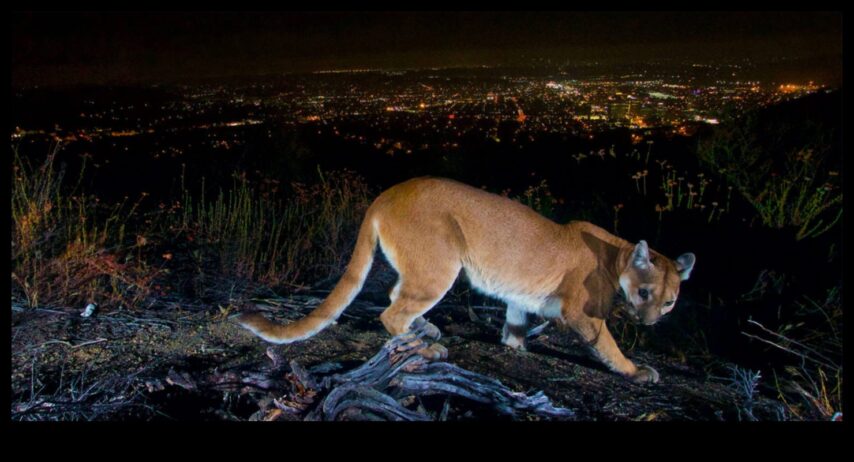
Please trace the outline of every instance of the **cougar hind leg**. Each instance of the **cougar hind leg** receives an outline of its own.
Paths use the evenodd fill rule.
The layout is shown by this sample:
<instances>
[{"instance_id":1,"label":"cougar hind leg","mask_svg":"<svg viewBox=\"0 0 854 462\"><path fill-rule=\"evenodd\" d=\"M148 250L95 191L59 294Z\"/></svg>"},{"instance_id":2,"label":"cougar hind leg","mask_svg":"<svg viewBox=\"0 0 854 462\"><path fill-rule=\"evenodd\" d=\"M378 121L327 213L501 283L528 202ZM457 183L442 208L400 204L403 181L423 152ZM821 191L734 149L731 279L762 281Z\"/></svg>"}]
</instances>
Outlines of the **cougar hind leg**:
<instances>
[{"instance_id":1,"label":"cougar hind leg","mask_svg":"<svg viewBox=\"0 0 854 462\"><path fill-rule=\"evenodd\" d=\"M449 265L445 268L432 268L429 275L416 273L403 271L400 272L401 279L393 292L394 296L391 305L381 314L380 319L389 333L394 336L402 334L414 328L424 327L427 331L426 336L434 341L442 337L438 327L424 319L423 315L439 302L450 288L455 280L459 269ZM425 345L420 353L429 359L441 359L447 357L447 350L440 344L427 345L425 341Z\"/></svg>"},{"instance_id":2,"label":"cougar hind leg","mask_svg":"<svg viewBox=\"0 0 854 462\"><path fill-rule=\"evenodd\" d=\"M380 225L380 246L387 259L398 273L399 279L391 294L391 304L379 317L389 333L396 336L406 332L415 327L426 327L427 337L436 340L441 336L439 329L424 319L423 315L439 302L453 285L462 267L461 248L456 236L443 225L435 223L415 224L408 220L402 221L387 217ZM435 344L423 349L423 356L434 359L447 357L447 350L441 345ZM389 237L407 234L414 234L416 225L421 237L415 241ZM430 228L430 232L425 235L425 228Z\"/></svg>"}]
</instances>

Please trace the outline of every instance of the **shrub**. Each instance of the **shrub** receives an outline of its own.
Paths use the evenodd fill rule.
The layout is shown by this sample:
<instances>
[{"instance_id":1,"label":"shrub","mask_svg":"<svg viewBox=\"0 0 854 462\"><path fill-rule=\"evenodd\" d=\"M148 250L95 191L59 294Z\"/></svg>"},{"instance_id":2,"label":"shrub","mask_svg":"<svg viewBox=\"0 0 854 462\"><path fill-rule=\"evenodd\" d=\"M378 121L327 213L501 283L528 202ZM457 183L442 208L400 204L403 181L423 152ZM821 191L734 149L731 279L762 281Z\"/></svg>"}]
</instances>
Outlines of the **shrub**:
<instances>
[{"instance_id":1,"label":"shrub","mask_svg":"<svg viewBox=\"0 0 854 462\"><path fill-rule=\"evenodd\" d=\"M730 366L731 377L730 378L730 386L738 392L741 402L737 408L740 419L743 411L745 418L749 421L755 421L757 420L753 413L753 407L755 403L755 397L760 381L762 378L760 371L755 371L735 366Z\"/></svg>"}]
</instances>

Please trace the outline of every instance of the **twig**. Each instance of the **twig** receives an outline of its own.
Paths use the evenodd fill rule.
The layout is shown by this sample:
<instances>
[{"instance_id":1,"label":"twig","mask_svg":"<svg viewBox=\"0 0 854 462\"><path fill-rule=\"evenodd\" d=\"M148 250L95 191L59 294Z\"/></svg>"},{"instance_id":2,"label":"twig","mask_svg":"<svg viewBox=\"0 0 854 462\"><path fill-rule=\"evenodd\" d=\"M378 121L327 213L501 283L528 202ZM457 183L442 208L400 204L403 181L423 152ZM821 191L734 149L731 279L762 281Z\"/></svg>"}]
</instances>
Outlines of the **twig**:
<instances>
[{"instance_id":1,"label":"twig","mask_svg":"<svg viewBox=\"0 0 854 462\"><path fill-rule=\"evenodd\" d=\"M787 348L771 341L742 331L741 333L747 337L754 339L775 347L779 349L802 358L803 360L807 360L824 367L833 368L834 366L825 363L821 361L819 361L804 354Z\"/></svg>"},{"instance_id":2,"label":"twig","mask_svg":"<svg viewBox=\"0 0 854 462\"><path fill-rule=\"evenodd\" d=\"M764 342L795 355L814 362L818 364L829 368L836 369L840 368L834 363L834 361L815 350L801 343L775 332L765 327L758 322L750 319L747 322L757 326L764 331L776 337L784 340L800 347L814 354L826 362L824 363L808 356L804 354L762 338L742 331L742 334L747 336Z\"/></svg>"},{"instance_id":3,"label":"twig","mask_svg":"<svg viewBox=\"0 0 854 462\"><path fill-rule=\"evenodd\" d=\"M31 308L13 305L11 306L12 310L16 312L32 312L30 311L43 312L53 314L68 315L73 314L68 312L62 311L43 308L37 308L33 307Z\"/></svg>"},{"instance_id":4,"label":"twig","mask_svg":"<svg viewBox=\"0 0 854 462\"><path fill-rule=\"evenodd\" d=\"M69 347L74 349L89 345L104 342L109 340L105 338L98 338L98 339L87 341L82 342L78 344L73 344L70 342L63 340L50 340L42 343L38 345L34 345L27 348L26 347L26 351L41 348L47 345L52 344L61 344Z\"/></svg>"},{"instance_id":5,"label":"twig","mask_svg":"<svg viewBox=\"0 0 854 462\"><path fill-rule=\"evenodd\" d=\"M531 329L527 332L526 337L529 338L535 336L539 334L549 325L549 321L547 321Z\"/></svg>"}]
</instances>

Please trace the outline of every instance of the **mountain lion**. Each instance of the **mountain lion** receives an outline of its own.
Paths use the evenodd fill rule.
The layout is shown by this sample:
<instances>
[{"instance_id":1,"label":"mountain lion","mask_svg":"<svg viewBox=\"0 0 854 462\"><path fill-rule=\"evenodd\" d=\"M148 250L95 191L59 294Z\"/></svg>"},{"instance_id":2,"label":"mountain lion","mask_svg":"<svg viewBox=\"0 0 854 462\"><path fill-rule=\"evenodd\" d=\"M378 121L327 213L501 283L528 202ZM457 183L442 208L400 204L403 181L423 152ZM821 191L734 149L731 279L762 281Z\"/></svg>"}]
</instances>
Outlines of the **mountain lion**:
<instances>
[{"instance_id":1,"label":"mountain lion","mask_svg":"<svg viewBox=\"0 0 854 462\"><path fill-rule=\"evenodd\" d=\"M564 225L556 224L516 201L450 180L426 177L409 180L385 191L370 206L361 225L351 261L339 282L323 303L303 319L282 326L256 313L239 314L236 321L268 342L289 343L309 338L335 321L358 294L371 267L377 243L400 277L390 294L391 304L379 317L390 334L399 335L414 327L426 327L428 336L436 340L441 336L437 327L422 318L451 287L462 268L475 288L508 304L501 342L523 350L528 312L541 315L577 332L592 348L598 358L612 370L636 382L658 381L658 373L648 366L637 366L623 355L604 323L616 301L633 320L650 326L674 308L681 282L689 278L696 256L687 252L673 261L649 249L645 240L633 245L588 222L574 221ZM423 356L434 359L447 357L447 350L436 342L419 350Z\"/></svg>"}]
</instances>

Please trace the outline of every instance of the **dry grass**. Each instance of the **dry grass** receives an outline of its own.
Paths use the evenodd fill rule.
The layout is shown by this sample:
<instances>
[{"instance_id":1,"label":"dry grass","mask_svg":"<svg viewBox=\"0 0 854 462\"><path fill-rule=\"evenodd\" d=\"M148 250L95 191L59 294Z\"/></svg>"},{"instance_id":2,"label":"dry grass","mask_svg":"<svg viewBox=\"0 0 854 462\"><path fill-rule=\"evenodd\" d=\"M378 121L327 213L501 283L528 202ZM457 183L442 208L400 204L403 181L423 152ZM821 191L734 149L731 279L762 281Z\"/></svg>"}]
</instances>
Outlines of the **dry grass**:
<instances>
[{"instance_id":1,"label":"dry grass","mask_svg":"<svg viewBox=\"0 0 854 462\"><path fill-rule=\"evenodd\" d=\"M63 184L64 170L57 171L56 164L57 145L42 164L34 167L13 148L12 228L11 259L13 289L23 296L29 306L50 304L77 305L94 301L116 304L134 305L145 299L149 294L152 282L158 271L139 259L138 249L146 245L146 241L128 233L126 228L143 198L129 206L126 202L111 206L103 206L97 197L78 192L80 181L71 189Z\"/></svg>"},{"instance_id":2,"label":"dry grass","mask_svg":"<svg viewBox=\"0 0 854 462\"><path fill-rule=\"evenodd\" d=\"M104 204L96 196L80 191L85 163L74 185L68 183L64 170L56 168L59 145L36 167L13 148L12 235L12 282L16 296L30 306L81 306L91 302L107 305L132 307L166 294L166 288L174 285L172 272L195 272L202 291L234 292L234 287L272 287L303 284L340 274L348 260L360 224L372 196L364 180L351 172L318 172L317 183L283 185L281 192L277 180L265 179L253 184L243 175L234 176L233 186L208 199L203 189L196 197L185 187L180 201L144 213L145 192L134 203Z\"/></svg>"},{"instance_id":3,"label":"dry grass","mask_svg":"<svg viewBox=\"0 0 854 462\"><path fill-rule=\"evenodd\" d=\"M748 321L751 327L750 332L742 332L746 336L766 344L769 348L785 352L792 358L793 364L774 372L777 396L786 406L791 418L802 420L831 420L841 415L843 403L842 398L843 375L842 348L842 303L839 289L833 288L824 301L818 302L806 297L798 303L799 308L793 321L782 326L776 330L772 330L753 320Z\"/></svg>"},{"instance_id":4,"label":"dry grass","mask_svg":"<svg viewBox=\"0 0 854 462\"><path fill-rule=\"evenodd\" d=\"M108 377L94 379L89 377L89 371L85 370L66 380L60 372L59 382L52 392L46 392L47 387L36 375L36 366L34 362L31 369L31 384L29 396L11 402L11 420L16 421L84 421L107 420L119 413L126 412L134 408L142 408L152 411L141 399L139 388L136 384L138 372L130 374L114 374Z\"/></svg>"},{"instance_id":5,"label":"dry grass","mask_svg":"<svg viewBox=\"0 0 854 462\"><path fill-rule=\"evenodd\" d=\"M172 228L194 240L208 252L212 252L218 262L217 271L223 276L261 283L267 286L293 285L340 273L346 265L359 226L372 197L364 180L349 171L323 173L318 170L318 182L311 185L296 183L289 185L290 193L283 198L277 194L276 180L268 180L255 187L244 175L235 175L232 187L227 190L221 190L214 199L206 198L203 191L195 199L189 191L184 190L183 211Z\"/></svg>"}]
</instances>

